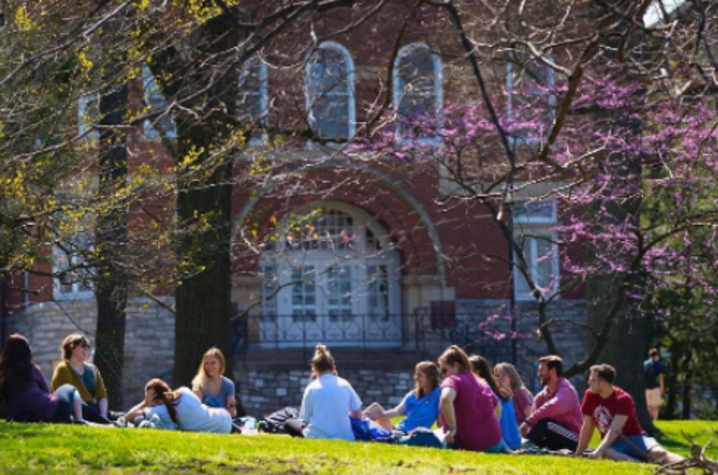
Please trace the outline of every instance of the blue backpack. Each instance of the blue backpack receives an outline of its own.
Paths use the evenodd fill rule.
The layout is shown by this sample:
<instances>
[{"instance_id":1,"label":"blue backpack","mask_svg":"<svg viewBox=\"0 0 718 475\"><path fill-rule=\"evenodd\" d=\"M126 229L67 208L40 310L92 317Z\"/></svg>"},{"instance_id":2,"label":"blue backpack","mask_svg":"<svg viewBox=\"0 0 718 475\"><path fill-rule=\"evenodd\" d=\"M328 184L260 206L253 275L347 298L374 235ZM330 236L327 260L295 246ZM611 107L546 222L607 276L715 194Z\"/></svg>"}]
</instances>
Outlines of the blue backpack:
<instances>
[{"instance_id":1,"label":"blue backpack","mask_svg":"<svg viewBox=\"0 0 718 475\"><path fill-rule=\"evenodd\" d=\"M392 432L373 421L366 419L357 419L350 417L350 421L355 438L358 441L371 442L373 441L378 442L388 442L393 440L393 436Z\"/></svg>"}]
</instances>

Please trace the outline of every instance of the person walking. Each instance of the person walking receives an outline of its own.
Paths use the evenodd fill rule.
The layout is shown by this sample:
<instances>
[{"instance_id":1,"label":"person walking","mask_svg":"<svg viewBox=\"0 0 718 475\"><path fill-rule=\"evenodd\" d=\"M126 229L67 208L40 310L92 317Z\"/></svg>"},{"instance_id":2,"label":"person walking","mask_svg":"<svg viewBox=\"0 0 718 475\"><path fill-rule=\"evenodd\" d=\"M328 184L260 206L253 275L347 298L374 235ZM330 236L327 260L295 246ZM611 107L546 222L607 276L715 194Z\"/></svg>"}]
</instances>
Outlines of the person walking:
<instances>
[{"instance_id":1,"label":"person walking","mask_svg":"<svg viewBox=\"0 0 718 475\"><path fill-rule=\"evenodd\" d=\"M660 407L662 402L662 397L664 393L664 377L665 369L661 360L659 350L653 347L648 353L649 357L644 363L645 384L646 388L645 392L648 409L649 414L654 421L658 420Z\"/></svg>"}]
</instances>

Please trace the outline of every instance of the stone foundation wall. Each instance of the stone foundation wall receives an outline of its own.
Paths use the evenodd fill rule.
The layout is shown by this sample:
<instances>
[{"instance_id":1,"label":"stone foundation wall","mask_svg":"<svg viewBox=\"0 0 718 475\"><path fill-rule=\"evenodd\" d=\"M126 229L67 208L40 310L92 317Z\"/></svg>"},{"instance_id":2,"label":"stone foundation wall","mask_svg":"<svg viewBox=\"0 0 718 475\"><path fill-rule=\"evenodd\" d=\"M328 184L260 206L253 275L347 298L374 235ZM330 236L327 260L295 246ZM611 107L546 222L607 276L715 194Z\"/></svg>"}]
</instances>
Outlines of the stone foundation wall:
<instances>
[{"instance_id":1,"label":"stone foundation wall","mask_svg":"<svg viewBox=\"0 0 718 475\"><path fill-rule=\"evenodd\" d=\"M257 417L262 416L287 406L300 406L304 390L310 381L310 372L305 364L306 369L283 371L268 373L249 371L245 373L237 372L237 381L240 388L240 397L246 411L250 415ZM351 383L364 405L377 401L385 407L392 407L401 402L405 394L414 387L412 367L405 371L363 370L352 370L344 371L339 369L340 376L346 379Z\"/></svg>"},{"instance_id":2,"label":"stone foundation wall","mask_svg":"<svg viewBox=\"0 0 718 475\"><path fill-rule=\"evenodd\" d=\"M172 372L174 344L174 316L167 310L155 303L144 300L133 300L128 305L127 329L125 338L124 391L123 395L125 410L142 400L144 383L152 377L170 378ZM96 301L92 299L56 303L52 302L33 304L23 312L9 317L6 323L9 331L22 333L29 341L33 349L35 362L41 367L49 383L55 367L61 360L60 346L63 339L71 333L80 333L88 335L94 348L96 331L97 311Z\"/></svg>"},{"instance_id":3,"label":"stone foundation wall","mask_svg":"<svg viewBox=\"0 0 718 475\"><path fill-rule=\"evenodd\" d=\"M350 381L365 405L375 401L385 406L396 405L413 386L413 367L419 361L427 359L436 361L440 351L451 342L470 347L469 352L482 354L495 362L511 360L511 339L497 339L490 335L508 331L508 320L490 316L507 314L508 302L497 300L460 300L456 302L457 324L450 332L427 330L425 337L433 340L421 348L408 351L399 349L349 350L345 353L335 352L340 375ZM241 399L249 415L259 416L286 406L299 406L310 375L308 362L313 350L247 351L235 358L235 380L238 384ZM138 299L131 302L128 317L126 340L124 407L129 408L141 399L144 382L153 377L160 377L170 382L173 364L174 318L170 312L153 302ZM59 303L50 302L33 305L23 312L8 318L8 331L24 333L33 347L36 361L50 379L55 365L60 361L60 344L66 335L77 332L88 334L94 343L96 323L96 304L94 300ZM537 358L547 352L544 342L536 339L537 321L531 305L521 303L517 305L520 315L516 330L530 336L517 341L518 368L528 387L534 392L541 388L536 376ZM585 332L581 327L561 322L552 327L554 339L568 366L583 357L585 350ZM562 300L551 304L549 317L559 320L585 322L586 301ZM582 375L571 379L581 393L585 387ZM484 328L481 324L489 319L492 323Z\"/></svg>"}]
</instances>

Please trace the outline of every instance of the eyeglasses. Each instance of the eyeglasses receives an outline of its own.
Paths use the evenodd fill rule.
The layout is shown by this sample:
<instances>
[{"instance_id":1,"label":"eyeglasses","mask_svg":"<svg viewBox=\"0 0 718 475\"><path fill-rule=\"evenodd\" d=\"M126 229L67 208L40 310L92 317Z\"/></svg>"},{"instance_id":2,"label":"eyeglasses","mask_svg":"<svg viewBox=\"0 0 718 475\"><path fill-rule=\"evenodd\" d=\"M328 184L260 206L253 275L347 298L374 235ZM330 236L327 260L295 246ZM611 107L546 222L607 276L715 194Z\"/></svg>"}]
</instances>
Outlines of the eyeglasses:
<instances>
[{"instance_id":1,"label":"eyeglasses","mask_svg":"<svg viewBox=\"0 0 718 475\"><path fill-rule=\"evenodd\" d=\"M90 350L91 346L88 342L84 341L82 341L76 345Z\"/></svg>"},{"instance_id":2,"label":"eyeglasses","mask_svg":"<svg viewBox=\"0 0 718 475\"><path fill-rule=\"evenodd\" d=\"M447 372L448 372L447 368L441 368L441 374L445 376L446 376Z\"/></svg>"}]
</instances>

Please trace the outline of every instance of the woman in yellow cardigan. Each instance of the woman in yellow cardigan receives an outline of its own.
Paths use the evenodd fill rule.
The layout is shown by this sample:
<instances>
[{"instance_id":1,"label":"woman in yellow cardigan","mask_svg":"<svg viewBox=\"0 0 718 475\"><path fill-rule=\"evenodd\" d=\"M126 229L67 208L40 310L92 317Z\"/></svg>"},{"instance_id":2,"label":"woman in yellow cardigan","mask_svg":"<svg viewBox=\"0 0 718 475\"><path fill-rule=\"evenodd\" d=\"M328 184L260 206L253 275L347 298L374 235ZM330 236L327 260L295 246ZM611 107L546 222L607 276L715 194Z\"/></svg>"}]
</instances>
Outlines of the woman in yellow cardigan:
<instances>
[{"instance_id":1,"label":"woman in yellow cardigan","mask_svg":"<svg viewBox=\"0 0 718 475\"><path fill-rule=\"evenodd\" d=\"M63 360L55 369L52 379L52 387L53 391L65 384L70 384L77 389L83 401L83 416L86 421L108 424L112 422L108 418L108 400L105 386L99 371L94 365L86 362L89 356L91 346L87 338L79 334L72 334L64 339L61 348L61 352Z\"/></svg>"}]
</instances>

